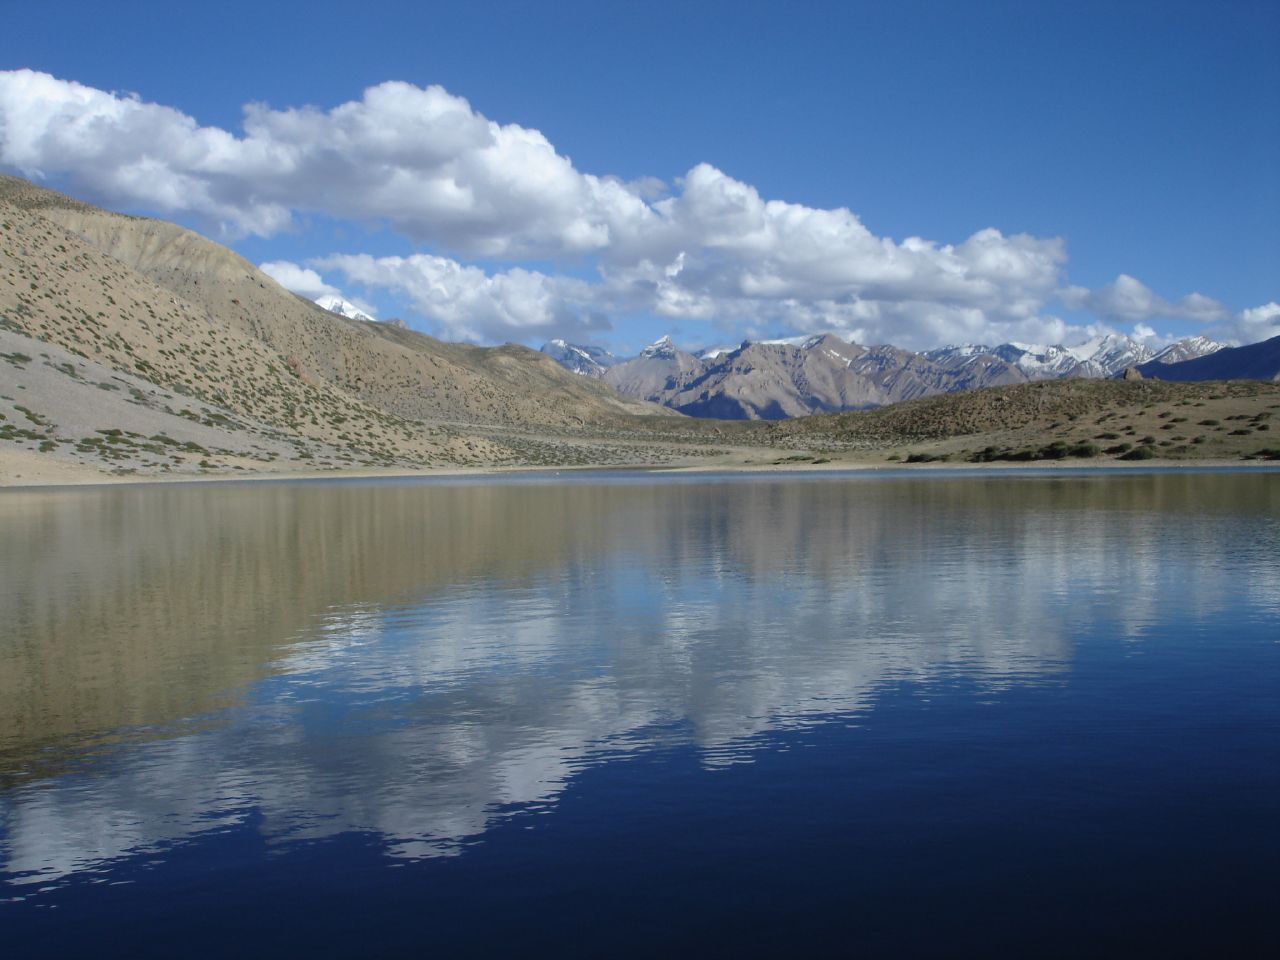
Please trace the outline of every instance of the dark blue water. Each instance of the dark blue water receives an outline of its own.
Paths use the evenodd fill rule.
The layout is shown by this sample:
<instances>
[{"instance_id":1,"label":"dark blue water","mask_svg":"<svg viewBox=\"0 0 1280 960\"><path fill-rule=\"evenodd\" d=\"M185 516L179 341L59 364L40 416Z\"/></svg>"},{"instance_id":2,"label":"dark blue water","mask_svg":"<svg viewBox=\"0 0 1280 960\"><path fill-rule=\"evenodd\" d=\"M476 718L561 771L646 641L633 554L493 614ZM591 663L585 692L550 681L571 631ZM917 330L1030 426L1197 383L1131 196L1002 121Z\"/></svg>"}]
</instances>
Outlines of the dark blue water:
<instances>
[{"instance_id":1,"label":"dark blue water","mask_svg":"<svg viewBox=\"0 0 1280 960\"><path fill-rule=\"evenodd\" d=\"M642 480L606 478L562 484L308 484L10 493L0 499L0 930L6 956L443 955L1219 955L1269 953L1280 934L1280 474L1142 474L1121 476Z\"/></svg>"}]
</instances>

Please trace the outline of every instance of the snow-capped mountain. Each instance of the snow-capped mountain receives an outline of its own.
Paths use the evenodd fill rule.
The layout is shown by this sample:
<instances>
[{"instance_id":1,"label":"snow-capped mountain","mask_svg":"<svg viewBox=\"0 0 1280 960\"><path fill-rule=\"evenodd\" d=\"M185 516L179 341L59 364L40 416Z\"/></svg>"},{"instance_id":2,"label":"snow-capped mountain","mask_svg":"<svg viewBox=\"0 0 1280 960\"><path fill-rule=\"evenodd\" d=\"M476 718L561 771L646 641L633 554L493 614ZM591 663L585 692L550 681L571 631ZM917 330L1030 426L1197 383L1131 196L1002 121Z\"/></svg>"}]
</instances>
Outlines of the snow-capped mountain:
<instances>
[{"instance_id":1,"label":"snow-capped mountain","mask_svg":"<svg viewBox=\"0 0 1280 960\"><path fill-rule=\"evenodd\" d=\"M1071 346L1055 345L1046 346L1007 342L991 351L1014 362L1029 375L1100 377L1114 376L1128 368L1163 357L1173 360L1202 356L1220 349L1223 345L1203 337L1184 338L1159 350L1135 338L1121 334L1111 334L1092 338L1080 344Z\"/></svg>"},{"instance_id":2,"label":"snow-capped mountain","mask_svg":"<svg viewBox=\"0 0 1280 960\"><path fill-rule=\"evenodd\" d=\"M541 346L541 352L550 356L559 364L574 373L599 379L603 376L606 370L619 362L610 352L598 346L572 344L562 339L555 339Z\"/></svg>"},{"instance_id":3,"label":"snow-capped mountain","mask_svg":"<svg viewBox=\"0 0 1280 960\"><path fill-rule=\"evenodd\" d=\"M642 349L638 357L652 359L673 359L679 351L669 335L665 335L658 340Z\"/></svg>"},{"instance_id":4,"label":"snow-capped mountain","mask_svg":"<svg viewBox=\"0 0 1280 960\"><path fill-rule=\"evenodd\" d=\"M1066 377L1107 377L1116 375L1129 367L1152 361L1174 362L1206 355L1221 349L1223 345L1203 337L1185 338L1158 351L1131 337L1115 334L1093 338L1075 346L1045 345L1011 342L992 347L979 344L951 346L924 352L922 356L934 362L953 366L959 360L991 355L1015 366L1031 379Z\"/></svg>"},{"instance_id":5,"label":"snow-capped mountain","mask_svg":"<svg viewBox=\"0 0 1280 960\"><path fill-rule=\"evenodd\" d=\"M325 295L315 299L315 303L324 309L342 316L352 319L372 322L375 318L371 316L340 296L334 295Z\"/></svg>"},{"instance_id":6,"label":"snow-capped mountain","mask_svg":"<svg viewBox=\"0 0 1280 960\"><path fill-rule=\"evenodd\" d=\"M988 355L992 353L992 348L986 345L976 344L964 344L948 346L922 352L921 356L934 362L943 362L955 360L962 360L981 355Z\"/></svg>"},{"instance_id":7,"label":"snow-capped mountain","mask_svg":"<svg viewBox=\"0 0 1280 960\"><path fill-rule=\"evenodd\" d=\"M1142 342L1121 334L1114 334L1093 338L1075 346L1029 344L1016 342L1002 344L992 349L994 355L1016 366L1031 379L1070 377L1106 377L1153 358L1155 351Z\"/></svg>"},{"instance_id":8,"label":"snow-capped mountain","mask_svg":"<svg viewBox=\"0 0 1280 960\"><path fill-rule=\"evenodd\" d=\"M1110 377L1122 373L1125 369L1155 360L1166 363L1208 355L1221 349L1223 345L1203 337L1185 338L1158 351L1143 342L1122 334L1113 334L1094 338L1069 348L1060 345L1046 346L1015 343L1003 344L993 350L996 355L1015 364L1032 379L1047 377Z\"/></svg>"},{"instance_id":9,"label":"snow-capped mountain","mask_svg":"<svg viewBox=\"0 0 1280 960\"><path fill-rule=\"evenodd\" d=\"M1191 381L1245 379L1269 381L1280 381L1280 335L1267 340L1239 347L1228 347L1182 361L1164 362L1152 361L1138 368L1143 376L1174 381Z\"/></svg>"},{"instance_id":10,"label":"snow-capped mountain","mask_svg":"<svg viewBox=\"0 0 1280 960\"><path fill-rule=\"evenodd\" d=\"M1152 358L1155 352L1151 347L1126 335L1115 334L1093 338L1080 345L1068 348L1069 352L1083 364L1093 364L1098 367L1100 376L1109 376Z\"/></svg>"},{"instance_id":11,"label":"snow-capped mountain","mask_svg":"<svg viewBox=\"0 0 1280 960\"><path fill-rule=\"evenodd\" d=\"M1210 355L1223 349L1228 345L1200 336L1182 339L1172 344L1159 351L1150 359L1154 362L1163 363L1175 363Z\"/></svg>"}]
</instances>

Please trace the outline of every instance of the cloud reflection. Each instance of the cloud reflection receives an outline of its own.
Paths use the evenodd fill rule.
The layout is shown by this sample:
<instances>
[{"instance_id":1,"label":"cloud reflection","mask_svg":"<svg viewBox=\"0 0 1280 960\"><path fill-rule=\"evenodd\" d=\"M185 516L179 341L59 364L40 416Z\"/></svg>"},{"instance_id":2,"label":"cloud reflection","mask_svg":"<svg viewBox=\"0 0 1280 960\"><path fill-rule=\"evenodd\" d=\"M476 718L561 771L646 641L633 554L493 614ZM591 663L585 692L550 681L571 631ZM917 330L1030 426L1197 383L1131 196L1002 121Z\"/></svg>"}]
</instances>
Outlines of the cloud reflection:
<instances>
[{"instance_id":1,"label":"cloud reflection","mask_svg":"<svg viewBox=\"0 0 1280 960\"><path fill-rule=\"evenodd\" d=\"M1240 590L1242 570L1268 570L1277 544L1275 486L1268 477L1147 476L1084 479L838 480L480 486L273 486L33 495L0 501L1 536L29 561L5 567L4 622L19 625L0 642L0 772L0 867L16 885L43 883L257 817L268 841L280 844L355 831L379 835L392 857L452 855L510 811L553 804L577 771L639 751L692 743L708 768L750 760L774 731L854 716L871 708L884 685L965 677L994 692L1011 685L1065 682L1078 638L1099 630L1139 637L1159 615L1209 618ZM1240 558L1187 575L1191 553ZM1276 597L1275 584L1251 583L1255 598Z\"/></svg>"}]
</instances>

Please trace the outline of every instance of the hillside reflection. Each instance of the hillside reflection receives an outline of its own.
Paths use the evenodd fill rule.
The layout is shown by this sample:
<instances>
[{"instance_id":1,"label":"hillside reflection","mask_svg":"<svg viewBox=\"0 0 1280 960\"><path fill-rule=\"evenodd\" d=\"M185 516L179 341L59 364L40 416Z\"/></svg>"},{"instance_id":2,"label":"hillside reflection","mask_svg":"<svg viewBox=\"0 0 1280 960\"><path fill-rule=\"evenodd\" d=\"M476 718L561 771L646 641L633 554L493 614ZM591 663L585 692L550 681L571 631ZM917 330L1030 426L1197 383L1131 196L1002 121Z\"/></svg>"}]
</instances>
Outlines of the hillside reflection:
<instances>
[{"instance_id":1,"label":"hillside reflection","mask_svg":"<svg viewBox=\"0 0 1280 960\"><path fill-rule=\"evenodd\" d=\"M885 684L963 676L995 694L1009 684L1059 683L1071 669L1075 640L1104 621L1112 632L1139 640L1160 604L1208 620L1247 569L1248 589L1262 606L1279 603L1274 477L1147 475L1098 479L849 480L455 485L269 485L25 493L0 496L0 869L16 882L45 881L250 817L275 843L360 830L380 834L393 856L450 854L514 807L552 803L578 769L656 746L692 741L708 766L749 761L771 732L865 712ZM1190 572L1179 557L1194 552L1225 560Z\"/></svg>"}]
</instances>

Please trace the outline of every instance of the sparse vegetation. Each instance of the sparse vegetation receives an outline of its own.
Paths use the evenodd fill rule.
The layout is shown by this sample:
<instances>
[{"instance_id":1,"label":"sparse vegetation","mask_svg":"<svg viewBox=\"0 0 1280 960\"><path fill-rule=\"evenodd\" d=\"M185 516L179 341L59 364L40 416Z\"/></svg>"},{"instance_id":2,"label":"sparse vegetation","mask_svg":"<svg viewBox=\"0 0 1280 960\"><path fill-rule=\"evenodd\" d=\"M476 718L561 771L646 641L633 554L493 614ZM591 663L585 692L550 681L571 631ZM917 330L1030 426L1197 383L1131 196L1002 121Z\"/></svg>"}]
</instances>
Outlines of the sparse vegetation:
<instances>
[{"instance_id":1,"label":"sparse vegetation","mask_svg":"<svg viewBox=\"0 0 1280 960\"><path fill-rule=\"evenodd\" d=\"M1095 444L1086 442L1071 444L1061 441L1057 441L1038 447L1017 449L990 445L971 455L969 461L975 463L986 463L999 461L1026 462L1075 458L1079 459L1098 457L1103 451Z\"/></svg>"},{"instance_id":2,"label":"sparse vegetation","mask_svg":"<svg viewBox=\"0 0 1280 960\"><path fill-rule=\"evenodd\" d=\"M1155 449L1149 445L1143 445L1129 451L1120 456L1119 459L1127 461L1137 461L1154 459L1156 455Z\"/></svg>"}]
</instances>

